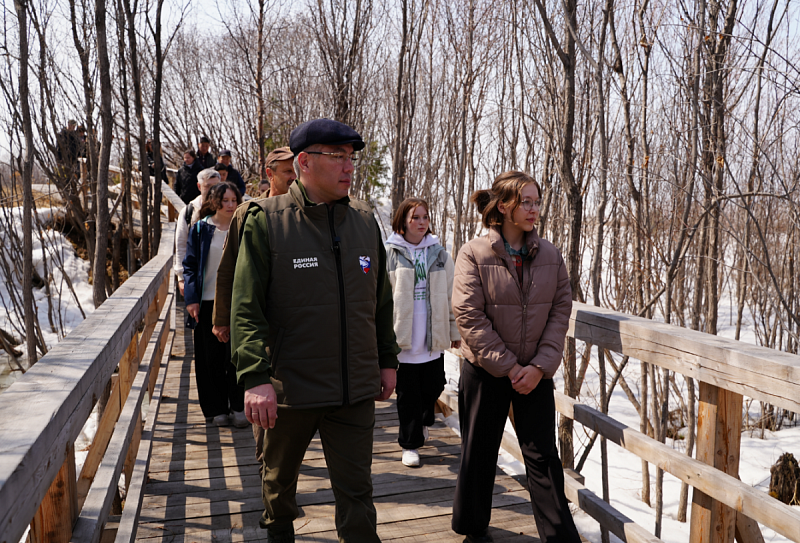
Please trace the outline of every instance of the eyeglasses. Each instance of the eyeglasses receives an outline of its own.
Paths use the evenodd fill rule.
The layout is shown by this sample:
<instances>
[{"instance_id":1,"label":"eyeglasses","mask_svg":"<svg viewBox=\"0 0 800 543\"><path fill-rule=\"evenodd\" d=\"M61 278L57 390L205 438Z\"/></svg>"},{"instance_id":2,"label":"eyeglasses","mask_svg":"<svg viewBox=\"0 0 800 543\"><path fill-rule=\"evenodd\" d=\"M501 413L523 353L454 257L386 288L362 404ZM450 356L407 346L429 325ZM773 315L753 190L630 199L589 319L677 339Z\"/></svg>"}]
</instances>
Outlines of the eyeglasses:
<instances>
[{"instance_id":1,"label":"eyeglasses","mask_svg":"<svg viewBox=\"0 0 800 543\"><path fill-rule=\"evenodd\" d=\"M326 152L310 151L306 151L307 154L312 154L325 155L331 157L337 164L342 164L346 158L354 165L357 163L359 156L354 153L350 154L340 153Z\"/></svg>"},{"instance_id":2,"label":"eyeglasses","mask_svg":"<svg viewBox=\"0 0 800 543\"><path fill-rule=\"evenodd\" d=\"M520 205L524 211L530 212L533 207L540 208L541 204L541 200L530 200L526 199L521 202Z\"/></svg>"}]
</instances>

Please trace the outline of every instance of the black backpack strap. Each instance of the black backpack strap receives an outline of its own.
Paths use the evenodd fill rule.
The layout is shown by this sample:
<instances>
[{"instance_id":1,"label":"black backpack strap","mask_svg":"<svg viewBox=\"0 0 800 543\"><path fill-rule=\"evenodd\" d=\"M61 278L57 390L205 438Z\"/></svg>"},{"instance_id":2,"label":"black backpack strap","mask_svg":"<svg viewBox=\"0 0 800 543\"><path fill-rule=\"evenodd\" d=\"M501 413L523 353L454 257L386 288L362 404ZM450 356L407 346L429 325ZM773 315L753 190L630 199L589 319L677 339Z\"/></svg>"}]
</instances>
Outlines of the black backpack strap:
<instances>
[{"instance_id":1,"label":"black backpack strap","mask_svg":"<svg viewBox=\"0 0 800 543\"><path fill-rule=\"evenodd\" d=\"M193 213L193 203L188 203L185 209L185 221L187 225L187 226L191 224L191 220Z\"/></svg>"}]
</instances>

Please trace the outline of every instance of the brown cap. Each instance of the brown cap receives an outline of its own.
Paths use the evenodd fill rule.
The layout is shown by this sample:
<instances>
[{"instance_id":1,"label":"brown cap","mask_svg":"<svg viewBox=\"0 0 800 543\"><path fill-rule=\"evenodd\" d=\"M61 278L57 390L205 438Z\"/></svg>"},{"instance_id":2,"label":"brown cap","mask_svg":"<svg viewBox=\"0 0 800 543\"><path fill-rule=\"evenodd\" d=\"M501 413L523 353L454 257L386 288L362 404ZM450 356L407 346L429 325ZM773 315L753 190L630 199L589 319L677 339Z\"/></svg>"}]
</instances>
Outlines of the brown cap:
<instances>
[{"instance_id":1,"label":"brown cap","mask_svg":"<svg viewBox=\"0 0 800 543\"><path fill-rule=\"evenodd\" d=\"M277 161L290 160L294 158L293 154L289 147L281 147L275 149L269 153L266 159L266 164L268 165L272 163Z\"/></svg>"}]
</instances>

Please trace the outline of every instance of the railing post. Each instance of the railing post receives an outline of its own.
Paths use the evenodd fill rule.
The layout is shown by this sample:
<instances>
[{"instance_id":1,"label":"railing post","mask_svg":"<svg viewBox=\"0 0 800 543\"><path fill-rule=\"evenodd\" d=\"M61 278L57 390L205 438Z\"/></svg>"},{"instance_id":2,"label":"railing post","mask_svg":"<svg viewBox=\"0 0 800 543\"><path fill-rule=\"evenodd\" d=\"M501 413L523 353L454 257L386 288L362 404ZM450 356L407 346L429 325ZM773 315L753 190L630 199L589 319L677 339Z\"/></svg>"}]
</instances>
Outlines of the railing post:
<instances>
[{"instance_id":1,"label":"railing post","mask_svg":"<svg viewBox=\"0 0 800 543\"><path fill-rule=\"evenodd\" d=\"M64 463L53 481L39 507L30 526L31 527L28 539L29 543L67 543L71 540L73 524L78 515L78 508L75 455L74 444L69 444Z\"/></svg>"},{"instance_id":2,"label":"railing post","mask_svg":"<svg viewBox=\"0 0 800 543\"><path fill-rule=\"evenodd\" d=\"M700 381L696 459L735 477L738 477L743 395ZM690 534L690 543L733 543L736 523L736 511L711 498L696 489L693 489Z\"/></svg>"}]
</instances>

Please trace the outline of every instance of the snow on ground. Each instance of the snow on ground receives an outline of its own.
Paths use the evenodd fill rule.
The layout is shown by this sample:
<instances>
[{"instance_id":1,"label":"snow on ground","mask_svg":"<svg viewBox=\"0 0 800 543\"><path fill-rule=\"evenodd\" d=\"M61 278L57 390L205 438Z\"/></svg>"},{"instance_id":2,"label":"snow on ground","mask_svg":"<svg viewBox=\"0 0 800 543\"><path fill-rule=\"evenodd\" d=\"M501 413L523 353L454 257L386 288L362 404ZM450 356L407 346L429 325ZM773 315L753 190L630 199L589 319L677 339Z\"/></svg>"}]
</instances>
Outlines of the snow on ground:
<instances>
[{"instance_id":1,"label":"snow on ground","mask_svg":"<svg viewBox=\"0 0 800 543\"><path fill-rule=\"evenodd\" d=\"M92 288L88 281L89 275L89 263L80 258L68 239L57 231L45 229L40 239L34 218L33 245L33 265L41 278L45 279L45 259L50 277L50 289L52 298L55 328L51 328L48 313L47 292L45 288L34 288L34 298L37 309L37 314L45 344L51 348L62 339L60 328L67 334L84 319L80 308L87 315L94 311ZM24 332L24 325L12 310L5 309L12 308L8 285L13 285L21 295L20 277L7 278L0 269L0 298L3 302L0 308L0 327L18 337L17 330ZM93 412L76 442L76 459L79 470L85 460L87 447L96 431L97 417ZM4 226L10 223L14 233L21 238L22 234L22 207L8 210L8 221L3 220L0 226L0 244L8 246L11 233ZM11 372L10 362L0 362L0 392L22 375L19 371ZM41 208L36 211L41 224L52 223L53 215L62 212L57 208ZM67 284L67 277L72 281L74 296ZM18 269L21 276L21 262L16 262ZM19 349L26 353L25 343ZM25 355L19 360L25 360Z\"/></svg>"},{"instance_id":2,"label":"snow on ground","mask_svg":"<svg viewBox=\"0 0 800 543\"><path fill-rule=\"evenodd\" d=\"M43 231L43 238L39 237L34 220L33 245L33 264L40 277L45 278L45 259L50 277L50 289L53 296L54 312L60 315L60 322L63 323L64 332L68 333L84 319L79 305L87 315L93 311L92 288L88 281L89 273L89 263L80 258L67 238L59 232L48 229ZM58 316L54 314L56 330L52 329L49 323L47 293L45 288L34 288L34 299L37 306L37 313L46 345L50 348L61 340ZM23 325L13 313L2 307L0 311L0 327L10 332L17 329L23 330ZM21 293L20 277L7 278L3 276L0 286L0 295L10 309L9 282ZM9 218L16 236L22 238L22 208L13 208ZM37 210L39 221L44 224L51 222L55 213L61 213L57 208L43 208ZM0 242L4 245L10 244L9 237L13 234L5 229L5 225L0 225ZM71 279L75 296L70 292L65 275ZM17 262L21 273L21 262ZM20 348L25 351L24 343ZM63 268L63 274L59 266Z\"/></svg>"}]
</instances>

